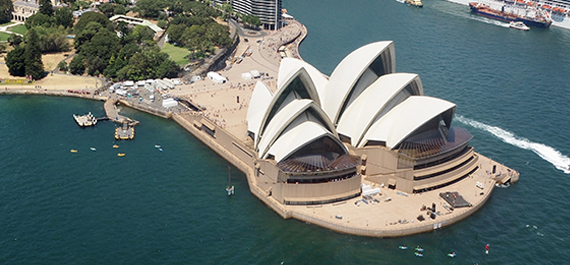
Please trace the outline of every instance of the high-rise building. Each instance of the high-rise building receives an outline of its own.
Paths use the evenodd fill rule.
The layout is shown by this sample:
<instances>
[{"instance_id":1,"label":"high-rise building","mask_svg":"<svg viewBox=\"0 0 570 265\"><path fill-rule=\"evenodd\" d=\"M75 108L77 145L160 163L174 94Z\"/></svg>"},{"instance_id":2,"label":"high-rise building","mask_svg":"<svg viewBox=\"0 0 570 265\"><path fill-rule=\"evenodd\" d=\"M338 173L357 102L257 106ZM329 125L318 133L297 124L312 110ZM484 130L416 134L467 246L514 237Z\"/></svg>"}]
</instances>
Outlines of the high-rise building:
<instances>
[{"instance_id":1,"label":"high-rise building","mask_svg":"<svg viewBox=\"0 0 570 265\"><path fill-rule=\"evenodd\" d=\"M273 30L279 29L282 25L281 9L282 9L282 0L226 0L228 1L220 0L216 0L215 3L224 3L231 2L232 7L234 11L249 15L253 15L258 17L261 21L261 25L264 29Z\"/></svg>"}]
</instances>

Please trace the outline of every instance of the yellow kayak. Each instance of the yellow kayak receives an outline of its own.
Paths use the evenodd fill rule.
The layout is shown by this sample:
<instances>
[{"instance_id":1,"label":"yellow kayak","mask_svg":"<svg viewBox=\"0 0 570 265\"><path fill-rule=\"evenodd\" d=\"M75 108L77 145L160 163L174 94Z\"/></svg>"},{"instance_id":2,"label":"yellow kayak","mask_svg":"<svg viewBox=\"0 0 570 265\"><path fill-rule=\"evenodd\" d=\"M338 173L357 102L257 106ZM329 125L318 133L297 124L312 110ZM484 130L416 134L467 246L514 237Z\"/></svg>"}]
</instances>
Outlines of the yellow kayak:
<instances>
[{"instance_id":1,"label":"yellow kayak","mask_svg":"<svg viewBox=\"0 0 570 265\"><path fill-rule=\"evenodd\" d=\"M121 157L125 156L125 153L118 153L117 156Z\"/></svg>"},{"instance_id":2,"label":"yellow kayak","mask_svg":"<svg viewBox=\"0 0 570 265\"><path fill-rule=\"evenodd\" d=\"M79 152L75 149L71 149L70 152L72 153L76 153Z\"/></svg>"},{"instance_id":3,"label":"yellow kayak","mask_svg":"<svg viewBox=\"0 0 570 265\"><path fill-rule=\"evenodd\" d=\"M119 148L119 146L117 145L113 145L113 148Z\"/></svg>"}]
</instances>

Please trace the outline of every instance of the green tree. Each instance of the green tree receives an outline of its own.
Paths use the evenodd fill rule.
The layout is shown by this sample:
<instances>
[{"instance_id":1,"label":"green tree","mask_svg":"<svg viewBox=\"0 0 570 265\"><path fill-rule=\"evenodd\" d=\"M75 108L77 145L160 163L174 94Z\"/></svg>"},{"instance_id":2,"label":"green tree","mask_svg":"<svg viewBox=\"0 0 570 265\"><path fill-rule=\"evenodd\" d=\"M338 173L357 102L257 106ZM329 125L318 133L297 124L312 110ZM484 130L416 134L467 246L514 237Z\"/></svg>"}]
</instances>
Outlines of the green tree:
<instances>
[{"instance_id":1,"label":"green tree","mask_svg":"<svg viewBox=\"0 0 570 265\"><path fill-rule=\"evenodd\" d=\"M23 40L22 36L14 34L12 34L7 40L10 46L15 47L19 46L23 41Z\"/></svg>"},{"instance_id":2,"label":"green tree","mask_svg":"<svg viewBox=\"0 0 570 265\"><path fill-rule=\"evenodd\" d=\"M72 60L69 65L69 72L75 75L83 75L85 71L84 57L81 55L76 55Z\"/></svg>"},{"instance_id":3,"label":"green tree","mask_svg":"<svg viewBox=\"0 0 570 265\"><path fill-rule=\"evenodd\" d=\"M60 25L66 28L71 28L73 27L74 19L72 12L69 8L57 8L55 12L55 23L56 25Z\"/></svg>"},{"instance_id":4,"label":"green tree","mask_svg":"<svg viewBox=\"0 0 570 265\"><path fill-rule=\"evenodd\" d=\"M55 18L52 16L47 15L42 13L36 13L28 18L25 22L25 26L29 29L33 27L41 26L44 27L52 27L55 23Z\"/></svg>"},{"instance_id":5,"label":"green tree","mask_svg":"<svg viewBox=\"0 0 570 265\"><path fill-rule=\"evenodd\" d=\"M77 35L81 33L90 22L94 22L99 23L102 27L107 29L110 31L114 31L114 27L113 25L105 15L97 12L85 12L81 17L75 25L74 28L74 33Z\"/></svg>"},{"instance_id":6,"label":"green tree","mask_svg":"<svg viewBox=\"0 0 570 265\"><path fill-rule=\"evenodd\" d=\"M1 54L5 53L7 48L5 44L1 43L0 44L0 54Z\"/></svg>"},{"instance_id":7,"label":"green tree","mask_svg":"<svg viewBox=\"0 0 570 265\"><path fill-rule=\"evenodd\" d=\"M113 4L109 3L103 3L98 7L99 11L100 11L108 17L110 18L111 17L114 15L114 8Z\"/></svg>"},{"instance_id":8,"label":"green tree","mask_svg":"<svg viewBox=\"0 0 570 265\"><path fill-rule=\"evenodd\" d=\"M38 35L35 29L31 28L26 32L25 41L25 50L24 54L25 60L25 72L26 76L31 76L34 80L38 80L44 77L44 73L43 64L41 56L41 51L39 45L40 40Z\"/></svg>"},{"instance_id":9,"label":"green tree","mask_svg":"<svg viewBox=\"0 0 570 265\"><path fill-rule=\"evenodd\" d=\"M114 7L114 14L117 15L125 15L128 11L128 10L124 5L116 4Z\"/></svg>"},{"instance_id":10,"label":"green tree","mask_svg":"<svg viewBox=\"0 0 570 265\"><path fill-rule=\"evenodd\" d=\"M148 18L158 18L160 11L164 9L165 5L164 1L158 0L139 0L136 5L136 9L141 17Z\"/></svg>"},{"instance_id":11,"label":"green tree","mask_svg":"<svg viewBox=\"0 0 570 265\"><path fill-rule=\"evenodd\" d=\"M16 46L13 50L7 53L6 58L6 64L8 68L10 75L15 76L25 76L25 62L24 64L25 56L24 57L25 48L22 46Z\"/></svg>"},{"instance_id":12,"label":"green tree","mask_svg":"<svg viewBox=\"0 0 570 265\"><path fill-rule=\"evenodd\" d=\"M39 8L39 12L48 16L53 16L54 12L53 6L51 2L51 0L40 0L39 2L40 6Z\"/></svg>"},{"instance_id":13,"label":"green tree","mask_svg":"<svg viewBox=\"0 0 570 265\"><path fill-rule=\"evenodd\" d=\"M13 4L11 0L0 0L0 24L10 22L11 19L11 15L13 11Z\"/></svg>"},{"instance_id":14,"label":"green tree","mask_svg":"<svg viewBox=\"0 0 570 265\"><path fill-rule=\"evenodd\" d=\"M67 62L63 61L62 61L58 64L58 68L60 72L61 71L65 72L69 70L69 68Z\"/></svg>"}]
</instances>

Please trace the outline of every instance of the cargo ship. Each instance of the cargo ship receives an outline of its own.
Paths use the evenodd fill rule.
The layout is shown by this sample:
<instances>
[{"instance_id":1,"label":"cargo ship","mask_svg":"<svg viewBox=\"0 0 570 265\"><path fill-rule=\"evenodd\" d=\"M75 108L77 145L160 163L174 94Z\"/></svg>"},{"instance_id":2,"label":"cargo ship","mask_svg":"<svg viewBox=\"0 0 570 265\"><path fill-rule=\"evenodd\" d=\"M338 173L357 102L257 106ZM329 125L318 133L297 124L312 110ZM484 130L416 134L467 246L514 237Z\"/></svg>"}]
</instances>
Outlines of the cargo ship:
<instances>
[{"instance_id":1,"label":"cargo ship","mask_svg":"<svg viewBox=\"0 0 570 265\"><path fill-rule=\"evenodd\" d=\"M548 28L552 24L552 20L549 14L543 10L536 8L531 7L522 9L514 10L510 9L509 12L505 11L505 5L501 6L501 10L493 9L490 5L482 3L476 2L470 2L469 5L473 13L493 19L501 20L505 22L520 21L529 26L533 27Z\"/></svg>"}]
</instances>

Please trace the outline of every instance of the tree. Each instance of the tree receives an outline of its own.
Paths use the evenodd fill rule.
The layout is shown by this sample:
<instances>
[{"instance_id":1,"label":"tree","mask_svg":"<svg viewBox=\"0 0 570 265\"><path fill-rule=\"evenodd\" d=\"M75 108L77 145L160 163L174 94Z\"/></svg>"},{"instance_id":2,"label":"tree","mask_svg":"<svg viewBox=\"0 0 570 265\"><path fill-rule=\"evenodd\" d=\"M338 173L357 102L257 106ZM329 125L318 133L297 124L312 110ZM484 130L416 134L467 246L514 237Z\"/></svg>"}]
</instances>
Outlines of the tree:
<instances>
[{"instance_id":1,"label":"tree","mask_svg":"<svg viewBox=\"0 0 570 265\"><path fill-rule=\"evenodd\" d=\"M251 27L258 27L261 25L261 21L260 21L259 17L252 15L242 15L242 19L241 17L243 23L250 26Z\"/></svg>"},{"instance_id":2,"label":"tree","mask_svg":"<svg viewBox=\"0 0 570 265\"><path fill-rule=\"evenodd\" d=\"M6 48L7 48L5 44L1 43L0 44L0 54L4 53L6 52Z\"/></svg>"},{"instance_id":3,"label":"tree","mask_svg":"<svg viewBox=\"0 0 570 265\"><path fill-rule=\"evenodd\" d=\"M114 8L113 4L109 3L103 3L98 7L99 11L100 11L108 17L110 18L111 17L114 15Z\"/></svg>"},{"instance_id":4,"label":"tree","mask_svg":"<svg viewBox=\"0 0 570 265\"><path fill-rule=\"evenodd\" d=\"M74 19L72 12L69 8L57 8L55 12L55 23L56 25L60 25L66 28L71 28L73 27Z\"/></svg>"},{"instance_id":5,"label":"tree","mask_svg":"<svg viewBox=\"0 0 570 265\"><path fill-rule=\"evenodd\" d=\"M16 46L13 50L7 53L6 58L6 64L8 68L10 75L15 76L25 76L25 65L24 61L25 59L24 55L25 49L23 46Z\"/></svg>"},{"instance_id":6,"label":"tree","mask_svg":"<svg viewBox=\"0 0 570 265\"><path fill-rule=\"evenodd\" d=\"M48 16L53 16L54 12L53 6L52 5L51 0L40 0L39 3L40 3L39 12Z\"/></svg>"},{"instance_id":7,"label":"tree","mask_svg":"<svg viewBox=\"0 0 570 265\"><path fill-rule=\"evenodd\" d=\"M24 58L25 56L25 72L26 76L31 76L33 79L38 80L44 77L44 73L43 64L41 56L41 51L39 45L39 38L37 33L35 29L31 27L26 33Z\"/></svg>"},{"instance_id":8,"label":"tree","mask_svg":"<svg viewBox=\"0 0 570 265\"><path fill-rule=\"evenodd\" d=\"M161 10L165 7L165 3L163 1L159 0L139 0L136 5L136 9L141 17L148 18L156 18L158 17Z\"/></svg>"},{"instance_id":9,"label":"tree","mask_svg":"<svg viewBox=\"0 0 570 265\"><path fill-rule=\"evenodd\" d=\"M19 46L23 41L23 39L20 35L12 34L7 40L10 46L15 47Z\"/></svg>"},{"instance_id":10,"label":"tree","mask_svg":"<svg viewBox=\"0 0 570 265\"><path fill-rule=\"evenodd\" d=\"M72 60L69 65L69 72L75 75L80 75L84 74L85 71L84 58L82 55L76 55Z\"/></svg>"},{"instance_id":11,"label":"tree","mask_svg":"<svg viewBox=\"0 0 570 265\"><path fill-rule=\"evenodd\" d=\"M114 7L114 14L117 15L124 15L126 14L128 10L124 5L116 4Z\"/></svg>"},{"instance_id":12,"label":"tree","mask_svg":"<svg viewBox=\"0 0 570 265\"><path fill-rule=\"evenodd\" d=\"M13 4L11 0L0 0L0 24L10 22L11 18L11 15L13 11Z\"/></svg>"},{"instance_id":13,"label":"tree","mask_svg":"<svg viewBox=\"0 0 570 265\"><path fill-rule=\"evenodd\" d=\"M51 16L41 13L36 13L28 18L25 22L25 26L29 29L33 27L41 26L44 27L52 27L55 23L55 18Z\"/></svg>"},{"instance_id":14,"label":"tree","mask_svg":"<svg viewBox=\"0 0 570 265\"><path fill-rule=\"evenodd\" d=\"M114 31L114 27L112 23L105 15L97 12L85 12L81 17L74 27L74 32L76 35L80 34L83 29L91 22L95 22L100 24L102 27L107 29L110 31Z\"/></svg>"},{"instance_id":15,"label":"tree","mask_svg":"<svg viewBox=\"0 0 570 265\"><path fill-rule=\"evenodd\" d=\"M67 62L63 61L61 61L58 65L58 67L59 71L63 71L65 72L69 70Z\"/></svg>"}]
</instances>

